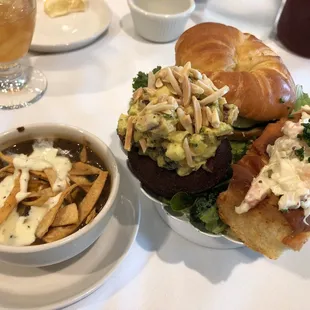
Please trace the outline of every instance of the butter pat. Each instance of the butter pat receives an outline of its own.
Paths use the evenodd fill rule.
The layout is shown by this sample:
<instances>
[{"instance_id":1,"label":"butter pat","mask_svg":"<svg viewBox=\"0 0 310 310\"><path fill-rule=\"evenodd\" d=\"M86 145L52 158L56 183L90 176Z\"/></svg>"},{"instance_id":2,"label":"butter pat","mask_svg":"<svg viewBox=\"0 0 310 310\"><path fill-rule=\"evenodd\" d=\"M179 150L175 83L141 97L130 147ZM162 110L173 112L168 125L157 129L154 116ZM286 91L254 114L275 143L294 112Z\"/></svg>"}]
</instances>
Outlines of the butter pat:
<instances>
[{"instance_id":1,"label":"butter pat","mask_svg":"<svg viewBox=\"0 0 310 310\"><path fill-rule=\"evenodd\" d=\"M44 10L47 15L52 18L67 15L71 13L78 12L82 12L86 10L86 1L82 0L45 0L44 5Z\"/></svg>"}]
</instances>

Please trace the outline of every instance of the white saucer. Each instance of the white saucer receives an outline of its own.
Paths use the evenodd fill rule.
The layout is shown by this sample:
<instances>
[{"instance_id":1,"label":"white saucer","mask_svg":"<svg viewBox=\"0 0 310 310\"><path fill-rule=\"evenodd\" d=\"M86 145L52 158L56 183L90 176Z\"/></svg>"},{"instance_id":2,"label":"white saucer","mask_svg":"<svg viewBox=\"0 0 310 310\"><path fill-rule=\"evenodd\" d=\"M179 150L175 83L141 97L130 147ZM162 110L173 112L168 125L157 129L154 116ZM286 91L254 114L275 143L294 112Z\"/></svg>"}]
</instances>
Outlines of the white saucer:
<instances>
[{"instance_id":1,"label":"white saucer","mask_svg":"<svg viewBox=\"0 0 310 310\"><path fill-rule=\"evenodd\" d=\"M111 21L112 13L104 0L89 0L87 10L84 12L75 13L60 17L50 18L44 11L44 0L37 0L37 13L36 26L30 50L38 52L64 52L83 47L93 42L102 34L106 31Z\"/></svg>"},{"instance_id":2,"label":"white saucer","mask_svg":"<svg viewBox=\"0 0 310 310\"><path fill-rule=\"evenodd\" d=\"M38 268L18 267L13 265L2 263L0 265L0 309L26 309L37 310L58 309L69 305L85 297L93 292L101 286L124 258L135 239L138 229L140 217L140 205L136 194L130 194L132 201L123 196L102 236L98 239L92 247L77 257L63 263L48 267Z\"/></svg>"}]
</instances>

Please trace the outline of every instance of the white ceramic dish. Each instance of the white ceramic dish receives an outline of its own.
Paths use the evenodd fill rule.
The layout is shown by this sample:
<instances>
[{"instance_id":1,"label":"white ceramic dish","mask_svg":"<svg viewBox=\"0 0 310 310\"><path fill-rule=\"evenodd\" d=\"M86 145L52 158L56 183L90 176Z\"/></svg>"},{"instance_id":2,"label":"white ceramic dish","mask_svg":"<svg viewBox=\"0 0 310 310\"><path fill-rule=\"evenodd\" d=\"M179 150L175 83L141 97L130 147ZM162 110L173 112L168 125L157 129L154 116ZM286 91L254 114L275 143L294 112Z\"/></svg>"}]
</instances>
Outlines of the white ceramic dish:
<instances>
[{"instance_id":1,"label":"white ceramic dish","mask_svg":"<svg viewBox=\"0 0 310 310\"><path fill-rule=\"evenodd\" d=\"M108 146L95 136L88 132L72 126L60 124L36 124L28 125L24 127L10 130L0 135L0 151L19 142L40 138L61 138L71 140L80 143L87 141L89 146L102 160L105 164L110 174L111 180L111 188L109 197L104 207L92 222L71 235L60 240L46 244L20 247L4 245L0 244L0 260L12 264L28 266L46 266L61 262L71 258L75 256L83 251L96 241L103 232L109 221L112 215L117 202L120 178L117 164L114 156Z\"/></svg>"},{"instance_id":2,"label":"white ceramic dish","mask_svg":"<svg viewBox=\"0 0 310 310\"><path fill-rule=\"evenodd\" d=\"M52 266L41 268L34 268L14 266L4 263L0 265L0 308L14 310L28 309L35 310L55 310L69 305L85 297L93 292L106 282L108 278L125 257L135 239L138 229L140 217L140 208L137 193L121 189L120 193L125 195L116 208L114 214L108 224L104 233L89 250L66 262Z\"/></svg>"},{"instance_id":3,"label":"white ceramic dish","mask_svg":"<svg viewBox=\"0 0 310 310\"><path fill-rule=\"evenodd\" d=\"M186 216L177 217L169 213L166 208L166 205L162 203L141 187L142 193L152 201L158 212L161 217L168 226L178 234L188 240L199 245L206 247L218 249L232 249L237 248L245 246L241 241L235 239L224 234L216 235L202 231L192 225L189 220Z\"/></svg>"},{"instance_id":4,"label":"white ceramic dish","mask_svg":"<svg viewBox=\"0 0 310 310\"><path fill-rule=\"evenodd\" d=\"M194 0L128 0L128 4L131 11L133 22L137 33L147 40L157 42L169 42L175 40L183 33L186 24L191 14L195 8L195 4Z\"/></svg>"},{"instance_id":5,"label":"white ceramic dish","mask_svg":"<svg viewBox=\"0 0 310 310\"><path fill-rule=\"evenodd\" d=\"M35 30L30 50L38 52L65 52L86 46L94 41L108 29L112 16L111 12L104 0L92 0L88 1L88 9L84 12L74 13L69 15L55 18L50 18L44 11L44 4L43 0L37 0L37 17Z\"/></svg>"}]
</instances>

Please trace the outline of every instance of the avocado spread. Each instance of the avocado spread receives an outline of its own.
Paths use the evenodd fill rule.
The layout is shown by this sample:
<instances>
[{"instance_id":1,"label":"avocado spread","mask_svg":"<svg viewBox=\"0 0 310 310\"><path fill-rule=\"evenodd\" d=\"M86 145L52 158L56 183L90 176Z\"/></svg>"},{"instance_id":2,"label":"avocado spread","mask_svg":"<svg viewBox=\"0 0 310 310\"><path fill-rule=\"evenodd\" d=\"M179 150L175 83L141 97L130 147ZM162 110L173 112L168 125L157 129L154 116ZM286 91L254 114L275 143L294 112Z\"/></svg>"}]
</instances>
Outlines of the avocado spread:
<instances>
[{"instance_id":1,"label":"avocado spread","mask_svg":"<svg viewBox=\"0 0 310 310\"><path fill-rule=\"evenodd\" d=\"M134 92L130 102L128 114L122 114L119 119L117 131L119 136L123 137L125 150L130 151L132 147L138 147L141 155L148 156L157 162L158 166L170 170L176 170L178 175L183 176L202 168L207 170L206 161L215 155L217 148L224 137L233 133L232 125L238 116L238 109L235 105L229 104L223 96L229 91L228 85L218 89L207 76L192 68L189 62L184 67L178 66L173 66L160 69L155 74L151 71L148 75L148 86L139 88Z\"/></svg>"}]
</instances>

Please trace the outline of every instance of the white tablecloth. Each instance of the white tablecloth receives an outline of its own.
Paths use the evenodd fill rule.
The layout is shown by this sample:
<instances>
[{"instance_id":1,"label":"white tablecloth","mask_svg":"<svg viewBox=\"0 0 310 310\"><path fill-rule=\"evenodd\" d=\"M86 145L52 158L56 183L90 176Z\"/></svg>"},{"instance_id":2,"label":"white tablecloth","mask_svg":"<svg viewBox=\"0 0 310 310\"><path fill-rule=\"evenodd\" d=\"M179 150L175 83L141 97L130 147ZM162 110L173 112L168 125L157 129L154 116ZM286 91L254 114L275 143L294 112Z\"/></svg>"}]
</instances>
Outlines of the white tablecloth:
<instances>
[{"instance_id":1,"label":"white tablecloth","mask_svg":"<svg viewBox=\"0 0 310 310\"><path fill-rule=\"evenodd\" d=\"M67 309L94 310L98 309L143 310L223 309L254 310L278 309L285 310L306 310L310 308L307 298L310 286L310 243L299 253L287 252L278 261L271 261L245 248L236 250L214 250L201 247L184 240L168 228L148 201L142 199L142 218L138 236L126 259L122 263L106 284L93 294ZM168 65L174 63L174 43L164 44L153 44L145 41L135 33L126 0L109 0L109 5L113 12L113 21L107 34L90 46L70 53L54 55L30 55L29 60L36 67L44 71L49 83L47 92L40 101L29 108L0 113L0 131L34 122L62 122L79 126L94 133L111 146L117 157L124 159L115 136L115 130L119 114L126 111L131 92L132 77L140 70L147 71L160 64ZM280 54L290 70L296 82L304 85L305 90L310 92L310 61L293 55L274 42L272 32L274 21L282 1L278 0L210 0L197 2L197 8L187 26L204 21L217 21L233 25L244 31L250 32L269 43L272 48Z\"/></svg>"}]
</instances>

